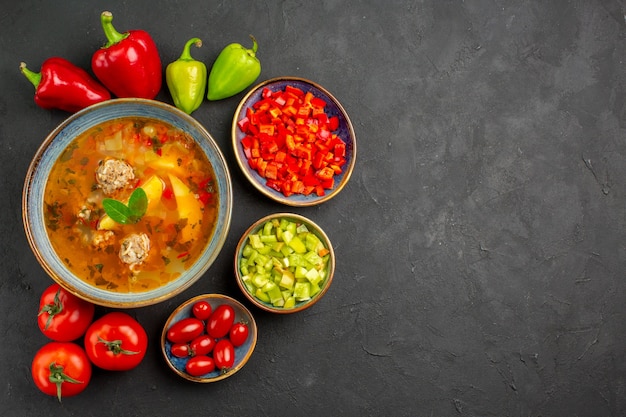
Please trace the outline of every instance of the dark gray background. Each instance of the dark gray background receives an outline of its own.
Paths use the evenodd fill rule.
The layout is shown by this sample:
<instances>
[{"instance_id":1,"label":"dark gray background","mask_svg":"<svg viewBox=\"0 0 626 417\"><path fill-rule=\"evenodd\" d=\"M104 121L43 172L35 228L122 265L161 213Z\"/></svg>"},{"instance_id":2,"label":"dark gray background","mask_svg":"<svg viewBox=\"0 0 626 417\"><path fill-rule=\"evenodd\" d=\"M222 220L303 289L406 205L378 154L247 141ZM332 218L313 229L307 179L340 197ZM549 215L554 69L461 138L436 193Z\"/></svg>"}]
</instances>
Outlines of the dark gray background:
<instances>
[{"instance_id":1,"label":"dark gray background","mask_svg":"<svg viewBox=\"0 0 626 417\"><path fill-rule=\"evenodd\" d=\"M626 7L623 0L311 1L47 1L25 0L4 4L0 13L0 126L1 214L0 347L2 368L0 414L10 416L327 415L382 416L620 416L626 414L626 94ZM51 283L27 245L21 221L21 192L27 165L41 142L68 114L40 109L33 102L33 88L17 71L20 60L36 70L51 55L63 56L88 70L91 55L104 41L98 17L103 10L111 10L118 30L145 29L153 35L165 64L177 58L186 39L198 35L205 43L193 56L211 65L221 48L231 42L249 43L248 34L257 36L263 69L259 81L283 75L306 77L323 85L342 102L352 119L358 136L358 161L350 183L335 199L315 208L293 209L270 202L248 185L234 162L230 141L230 124L241 95L220 102L206 103L193 115L208 128L224 152L232 172L235 204L230 235L217 261L199 282L181 295L162 304L128 311L144 324L152 341L142 365L127 374L96 371L86 392L61 403L38 392L30 379L30 362L35 351L47 341L35 325L39 295ZM288 209L310 217L328 232L339 260L334 283L326 297L309 311L283 318L253 309L260 330L257 348L249 363L233 377L212 385L191 384L179 378L166 367L157 343L164 320L177 305L196 294L218 292L244 300L233 279L232 258L239 236L253 221L269 213ZM157 99L172 103L165 88Z\"/></svg>"}]
</instances>

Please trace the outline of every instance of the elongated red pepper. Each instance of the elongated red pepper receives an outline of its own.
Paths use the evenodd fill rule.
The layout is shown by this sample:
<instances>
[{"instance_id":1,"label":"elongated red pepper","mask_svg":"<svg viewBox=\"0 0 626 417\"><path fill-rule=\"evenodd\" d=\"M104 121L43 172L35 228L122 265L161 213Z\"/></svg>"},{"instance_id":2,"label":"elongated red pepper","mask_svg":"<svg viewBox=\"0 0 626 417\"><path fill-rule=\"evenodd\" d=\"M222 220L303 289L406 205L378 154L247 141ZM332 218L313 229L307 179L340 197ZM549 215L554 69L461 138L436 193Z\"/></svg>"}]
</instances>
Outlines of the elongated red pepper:
<instances>
[{"instance_id":1,"label":"elongated red pepper","mask_svg":"<svg viewBox=\"0 0 626 417\"><path fill-rule=\"evenodd\" d=\"M106 45L94 53L92 57L92 69L97 78L117 97L132 97L152 99L159 93L162 83L162 71L161 60L155 43L150 35L144 30L133 30L123 33L118 32L112 25L113 14L105 10L101 15L101 21L103 29L108 41Z\"/></svg>"},{"instance_id":2,"label":"elongated red pepper","mask_svg":"<svg viewBox=\"0 0 626 417\"><path fill-rule=\"evenodd\" d=\"M40 73L29 70L23 61L20 65L20 71L35 87L35 94L34 99L36 104L45 109L58 109L73 113L84 108L111 98L109 91L88 74L85 70L60 57L52 57L43 62Z\"/></svg>"}]
</instances>

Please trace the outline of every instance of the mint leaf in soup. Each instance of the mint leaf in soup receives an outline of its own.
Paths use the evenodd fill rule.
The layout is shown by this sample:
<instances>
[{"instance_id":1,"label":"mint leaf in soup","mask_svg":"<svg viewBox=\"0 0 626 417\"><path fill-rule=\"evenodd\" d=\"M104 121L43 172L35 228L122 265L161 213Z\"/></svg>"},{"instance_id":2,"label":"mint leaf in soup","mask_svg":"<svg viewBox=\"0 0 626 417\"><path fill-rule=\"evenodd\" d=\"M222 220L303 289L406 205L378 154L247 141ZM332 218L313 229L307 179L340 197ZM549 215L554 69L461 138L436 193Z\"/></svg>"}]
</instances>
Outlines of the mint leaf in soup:
<instances>
[{"instance_id":1,"label":"mint leaf in soup","mask_svg":"<svg viewBox=\"0 0 626 417\"><path fill-rule=\"evenodd\" d=\"M102 203L105 213L114 221L121 224L130 224L138 222L145 213L148 205L148 200L145 191L141 188L136 188L131 195L129 199L128 206L120 201L110 198L105 198Z\"/></svg>"},{"instance_id":2,"label":"mint leaf in soup","mask_svg":"<svg viewBox=\"0 0 626 417\"><path fill-rule=\"evenodd\" d=\"M117 200L109 198L105 198L102 203L106 214L112 219L116 222L122 224L128 224L132 223L131 219L132 213L130 209L123 203Z\"/></svg>"},{"instance_id":3,"label":"mint leaf in soup","mask_svg":"<svg viewBox=\"0 0 626 417\"><path fill-rule=\"evenodd\" d=\"M148 199L145 191L139 187L134 190L129 199L128 206L134 216L139 220L145 213L147 209L148 203Z\"/></svg>"}]
</instances>

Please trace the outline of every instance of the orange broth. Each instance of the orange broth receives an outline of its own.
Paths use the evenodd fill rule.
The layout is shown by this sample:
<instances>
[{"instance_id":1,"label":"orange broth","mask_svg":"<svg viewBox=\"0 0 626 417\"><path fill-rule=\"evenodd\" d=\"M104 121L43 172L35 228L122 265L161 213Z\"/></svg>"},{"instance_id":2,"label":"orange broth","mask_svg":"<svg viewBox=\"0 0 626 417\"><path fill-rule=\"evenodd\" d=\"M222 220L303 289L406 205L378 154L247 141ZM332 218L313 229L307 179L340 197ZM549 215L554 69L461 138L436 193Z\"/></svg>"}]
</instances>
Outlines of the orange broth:
<instances>
[{"instance_id":1,"label":"orange broth","mask_svg":"<svg viewBox=\"0 0 626 417\"><path fill-rule=\"evenodd\" d=\"M217 215L218 196L212 166L198 145L183 131L165 123L147 118L123 118L102 123L90 129L72 141L56 162L50 173L44 196L44 213L48 235L57 254L74 274L92 285L114 292L143 292L157 288L177 278L185 269L196 261L212 236ZM154 180L155 175L162 188L148 193L148 208L145 214L137 223L123 225L107 219L102 203L104 198L114 198L125 203L134 189ZM111 196L105 196L97 184L95 172L101 162L108 158L120 159L131 165L135 176L133 184ZM146 233L151 241L147 258L142 263L131 267L119 258L120 240L133 233ZM175 193L171 183L173 178L181 180L188 192L186 196L179 197L180 191Z\"/></svg>"}]
</instances>

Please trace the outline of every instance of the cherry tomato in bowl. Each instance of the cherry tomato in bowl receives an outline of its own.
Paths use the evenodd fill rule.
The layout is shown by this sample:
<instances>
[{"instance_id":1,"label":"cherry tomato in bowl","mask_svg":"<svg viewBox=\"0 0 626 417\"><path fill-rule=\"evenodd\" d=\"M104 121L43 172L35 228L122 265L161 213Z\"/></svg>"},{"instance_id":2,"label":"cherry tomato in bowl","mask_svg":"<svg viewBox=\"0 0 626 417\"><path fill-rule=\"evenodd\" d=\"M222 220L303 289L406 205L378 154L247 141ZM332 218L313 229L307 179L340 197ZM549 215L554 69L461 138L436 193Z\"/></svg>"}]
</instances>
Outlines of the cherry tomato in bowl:
<instances>
[{"instance_id":1,"label":"cherry tomato in bowl","mask_svg":"<svg viewBox=\"0 0 626 417\"><path fill-rule=\"evenodd\" d=\"M188 360L185 367L185 371L190 375L196 377L200 377L203 375L209 374L215 370L215 364L214 360L210 357L202 355L192 357Z\"/></svg>"},{"instance_id":2,"label":"cherry tomato in bowl","mask_svg":"<svg viewBox=\"0 0 626 417\"><path fill-rule=\"evenodd\" d=\"M192 356L207 355L211 353L216 344L216 339L207 334L202 334L204 335L199 336L193 340L189 344L189 354Z\"/></svg>"},{"instance_id":3,"label":"cherry tomato in bowl","mask_svg":"<svg viewBox=\"0 0 626 417\"><path fill-rule=\"evenodd\" d=\"M192 306L193 316L201 320L207 320L211 316L212 310L211 304L205 300L201 300L196 302Z\"/></svg>"},{"instance_id":4,"label":"cherry tomato in bowl","mask_svg":"<svg viewBox=\"0 0 626 417\"><path fill-rule=\"evenodd\" d=\"M186 317L176 322L168 329L166 337L169 342L176 343L186 343L190 342L203 333L204 329L204 323L200 320L194 317Z\"/></svg>"},{"instance_id":5,"label":"cherry tomato in bowl","mask_svg":"<svg viewBox=\"0 0 626 417\"><path fill-rule=\"evenodd\" d=\"M249 326L245 322L240 322L234 324L229 331L229 338L232 344L236 347L243 345L247 339L249 335Z\"/></svg>"},{"instance_id":6,"label":"cherry tomato in bowl","mask_svg":"<svg viewBox=\"0 0 626 417\"><path fill-rule=\"evenodd\" d=\"M234 347L232 343L229 339L220 339L217 343L214 349L214 358L215 366L222 372L226 372L231 369L234 363L235 358Z\"/></svg>"},{"instance_id":7,"label":"cherry tomato in bowl","mask_svg":"<svg viewBox=\"0 0 626 417\"><path fill-rule=\"evenodd\" d=\"M173 311L165 323L161 336L161 350L167 365L178 375L193 382L208 383L222 380L238 372L249 360L255 348L257 339L257 328L255 320L249 310L238 301L225 295L217 294L203 294L190 299L183 303ZM211 307L212 315L217 313L226 324L224 335L217 338L210 336L206 325L203 334L188 342L176 343L168 339L168 331L178 323L189 318L197 318L194 314L193 305L200 301L207 301ZM230 338L230 328L237 323L246 323L248 330L248 335L244 342L238 346L234 346ZM234 314L231 322L230 313L231 309ZM224 343L219 341L228 341L230 348ZM220 358L218 366L217 353ZM207 323L212 320L209 316ZM219 344L220 348L216 351Z\"/></svg>"},{"instance_id":8,"label":"cherry tomato in bowl","mask_svg":"<svg viewBox=\"0 0 626 417\"><path fill-rule=\"evenodd\" d=\"M218 338L226 336L234 323L235 317L235 310L230 304L222 304L218 306L210 317L207 324L207 332L211 337Z\"/></svg>"},{"instance_id":9,"label":"cherry tomato in bowl","mask_svg":"<svg viewBox=\"0 0 626 417\"><path fill-rule=\"evenodd\" d=\"M172 355L178 358L185 358L189 356L192 356L191 352L192 352L189 344L187 343L176 343L171 345L170 350L171 355Z\"/></svg>"}]
</instances>

